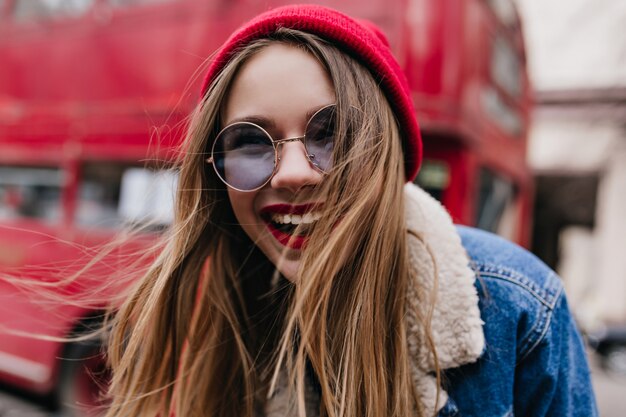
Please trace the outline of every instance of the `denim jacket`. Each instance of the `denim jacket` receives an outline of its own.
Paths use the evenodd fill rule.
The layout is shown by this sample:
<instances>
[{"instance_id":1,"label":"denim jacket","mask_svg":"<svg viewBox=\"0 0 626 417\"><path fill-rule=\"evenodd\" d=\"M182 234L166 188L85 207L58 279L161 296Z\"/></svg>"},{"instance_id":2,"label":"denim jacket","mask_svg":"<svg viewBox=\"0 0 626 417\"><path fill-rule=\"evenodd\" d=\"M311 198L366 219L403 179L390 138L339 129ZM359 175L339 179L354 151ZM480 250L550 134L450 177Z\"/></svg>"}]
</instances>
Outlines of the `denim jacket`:
<instances>
[{"instance_id":1,"label":"denim jacket","mask_svg":"<svg viewBox=\"0 0 626 417\"><path fill-rule=\"evenodd\" d=\"M505 240L488 233L465 227L457 227L462 242L469 255L477 277L475 284L478 290L481 315L484 322L485 348L478 361L445 372L445 387L450 398L438 416L478 417L522 416L535 417L547 416L562 417L569 416L592 417L598 415L590 380L590 375L582 342L569 310L561 281L557 275L532 254Z\"/></svg>"}]
</instances>

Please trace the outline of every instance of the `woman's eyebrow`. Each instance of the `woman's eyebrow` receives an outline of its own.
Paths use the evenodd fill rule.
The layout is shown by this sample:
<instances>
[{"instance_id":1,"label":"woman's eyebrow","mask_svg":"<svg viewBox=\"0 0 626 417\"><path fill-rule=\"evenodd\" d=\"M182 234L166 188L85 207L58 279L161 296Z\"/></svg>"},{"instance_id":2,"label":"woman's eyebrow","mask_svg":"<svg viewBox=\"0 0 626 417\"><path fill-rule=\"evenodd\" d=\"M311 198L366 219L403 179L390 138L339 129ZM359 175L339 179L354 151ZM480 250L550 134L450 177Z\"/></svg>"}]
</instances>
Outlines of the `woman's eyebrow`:
<instances>
[{"instance_id":1,"label":"woman's eyebrow","mask_svg":"<svg viewBox=\"0 0 626 417\"><path fill-rule=\"evenodd\" d=\"M251 115L247 116L236 118L230 121L227 125L235 123L245 122L249 123L253 123L260 126L265 129L270 129L276 126L275 122L271 119L263 116L257 115Z\"/></svg>"},{"instance_id":2,"label":"woman's eyebrow","mask_svg":"<svg viewBox=\"0 0 626 417\"><path fill-rule=\"evenodd\" d=\"M229 125L235 123L244 122L253 123L260 126L265 129L268 130L275 128L276 124L274 120L268 117L260 115L248 115L230 120L226 125ZM320 110L329 105L321 105L323 106L316 107L309 109L305 115L305 122L308 122L312 116Z\"/></svg>"}]
</instances>

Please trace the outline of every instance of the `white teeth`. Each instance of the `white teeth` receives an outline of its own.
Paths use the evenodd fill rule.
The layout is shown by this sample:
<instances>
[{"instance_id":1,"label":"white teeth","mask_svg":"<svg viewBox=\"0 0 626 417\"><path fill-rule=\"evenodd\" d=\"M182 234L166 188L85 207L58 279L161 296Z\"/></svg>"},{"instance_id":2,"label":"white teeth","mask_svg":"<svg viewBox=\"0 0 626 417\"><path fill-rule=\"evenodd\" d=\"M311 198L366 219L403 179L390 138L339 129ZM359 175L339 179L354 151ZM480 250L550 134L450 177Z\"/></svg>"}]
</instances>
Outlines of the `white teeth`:
<instances>
[{"instance_id":1,"label":"white teeth","mask_svg":"<svg viewBox=\"0 0 626 417\"><path fill-rule=\"evenodd\" d=\"M295 225L302 224L309 224L315 222L321 218L321 213L314 212L310 212L303 215L289 214L280 214L276 213L272 215L272 221L276 223L283 224L291 224Z\"/></svg>"}]
</instances>

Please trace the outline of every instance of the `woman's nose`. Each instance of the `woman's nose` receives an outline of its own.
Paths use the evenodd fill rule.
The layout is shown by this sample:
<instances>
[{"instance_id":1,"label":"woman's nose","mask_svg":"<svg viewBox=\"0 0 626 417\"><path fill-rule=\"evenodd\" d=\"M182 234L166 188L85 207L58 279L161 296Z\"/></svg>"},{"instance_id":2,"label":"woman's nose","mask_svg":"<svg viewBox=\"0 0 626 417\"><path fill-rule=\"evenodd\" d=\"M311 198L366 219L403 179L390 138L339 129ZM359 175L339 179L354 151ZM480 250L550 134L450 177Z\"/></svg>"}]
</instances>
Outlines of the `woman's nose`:
<instances>
[{"instance_id":1,"label":"woman's nose","mask_svg":"<svg viewBox=\"0 0 626 417\"><path fill-rule=\"evenodd\" d=\"M283 188L295 193L305 186L310 186L317 185L321 180L323 175L320 171L313 167L307 156L303 142L292 142L290 143L284 143L279 150L279 159L276 172L271 181L272 188Z\"/></svg>"}]
</instances>

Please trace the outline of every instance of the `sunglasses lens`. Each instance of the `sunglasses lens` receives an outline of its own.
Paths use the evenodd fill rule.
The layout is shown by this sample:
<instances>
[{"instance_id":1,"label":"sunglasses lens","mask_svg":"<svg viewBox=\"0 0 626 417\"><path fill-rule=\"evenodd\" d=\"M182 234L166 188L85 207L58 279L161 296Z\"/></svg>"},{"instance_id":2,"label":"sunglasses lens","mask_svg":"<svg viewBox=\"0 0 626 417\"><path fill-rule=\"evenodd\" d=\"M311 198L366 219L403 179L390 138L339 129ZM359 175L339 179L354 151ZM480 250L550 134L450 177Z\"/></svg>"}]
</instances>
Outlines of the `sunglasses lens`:
<instances>
[{"instance_id":1,"label":"sunglasses lens","mask_svg":"<svg viewBox=\"0 0 626 417\"><path fill-rule=\"evenodd\" d=\"M336 118L336 106L332 105L321 109L313 116L309 122L305 133L306 137L306 147L309 157L313 164L323 171L328 172L332 166L335 134Z\"/></svg>"},{"instance_id":2,"label":"sunglasses lens","mask_svg":"<svg viewBox=\"0 0 626 417\"><path fill-rule=\"evenodd\" d=\"M214 165L219 176L225 183L234 188L245 191L253 190L263 185L273 173L275 164L275 153L271 140L266 133L257 126L247 123L236 123L223 130L216 139L213 149Z\"/></svg>"}]
</instances>

